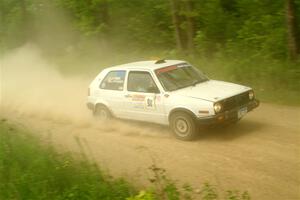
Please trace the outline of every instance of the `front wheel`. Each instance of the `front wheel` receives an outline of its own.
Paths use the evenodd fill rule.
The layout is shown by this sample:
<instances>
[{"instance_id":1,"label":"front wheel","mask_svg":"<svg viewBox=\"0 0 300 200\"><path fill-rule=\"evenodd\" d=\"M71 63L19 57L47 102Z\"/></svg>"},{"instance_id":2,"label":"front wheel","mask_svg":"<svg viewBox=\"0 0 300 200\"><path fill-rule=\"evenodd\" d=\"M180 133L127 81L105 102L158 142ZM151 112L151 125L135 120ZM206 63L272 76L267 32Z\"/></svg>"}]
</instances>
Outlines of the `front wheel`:
<instances>
[{"instance_id":1,"label":"front wheel","mask_svg":"<svg viewBox=\"0 0 300 200\"><path fill-rule=\"evenodd\" d=\"M194 119L193 118L193 117L186 113L178 112L179 113L174 113L171 117L170 122L170 126L176 138L187 141L192 140L197 136L197 127Z\"/></svg>"},{"instance_id":2,"label":"front wheel","mask_svg":"<svg viewBox=\"0 0 300 200\"><path fill-rule=\"evenodd\" d=\"M94 114L95 118L100 120L103 121L108 120L112 118L112 116L110 112L107 107L106 107L102 105L98 105L98 107L97 105L94 111Z\"/></svg>"}]
</instances>

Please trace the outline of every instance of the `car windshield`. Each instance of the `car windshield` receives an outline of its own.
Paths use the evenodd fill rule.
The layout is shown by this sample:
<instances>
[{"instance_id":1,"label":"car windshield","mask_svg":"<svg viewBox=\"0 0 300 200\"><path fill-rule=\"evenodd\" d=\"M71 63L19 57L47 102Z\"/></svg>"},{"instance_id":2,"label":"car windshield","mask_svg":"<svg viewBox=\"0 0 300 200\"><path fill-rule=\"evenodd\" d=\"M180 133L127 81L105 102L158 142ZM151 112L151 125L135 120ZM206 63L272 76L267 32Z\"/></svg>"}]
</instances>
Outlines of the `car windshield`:
<instances>
[{"instance_id":1,"label":"car windshield","mask_svg":"<svg viewBox=\"0 0 300 200\"><path fill-rule=\"evenodd\" d=\"M162 68L155 70L155 72L159 80L166 91L172 91L191 86L195 86L196 84L204 82L208 80L208 78L198 70L195 68L185 63L178 65L170 66L163 68Z\"/></svg>"}]
</instances>

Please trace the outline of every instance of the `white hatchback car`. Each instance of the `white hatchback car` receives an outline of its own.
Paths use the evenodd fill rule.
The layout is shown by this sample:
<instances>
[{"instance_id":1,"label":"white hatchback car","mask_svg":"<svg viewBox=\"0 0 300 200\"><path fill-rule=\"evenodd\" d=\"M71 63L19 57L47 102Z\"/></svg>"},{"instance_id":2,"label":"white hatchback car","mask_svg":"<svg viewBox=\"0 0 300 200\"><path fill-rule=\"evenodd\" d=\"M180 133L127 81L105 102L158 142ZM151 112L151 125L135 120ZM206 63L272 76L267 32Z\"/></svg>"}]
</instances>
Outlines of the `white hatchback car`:
<instances>
[{"instance_id":1,"label":"white hatchback car","mask_svg":"<svg viewBox=\"0 0 300 200\"><path fill-rule=\"evenodd\" d=\"M242 118L245 114L255 108L259 105L259 101L255 99L254 93L252 89L248 87L223 81L210 80L197 69L185 61L175 60L160 60L156 61L146 61L130 63L107 68L100 72L90 85L87 103L88 108L92 110L94 114L100 118L105 119L112 117L156 123L169 125L177 138L184 140L192 140L197 134L197 130L198 124L214 124L231 122L235 122Z\"/></svg>"}]
</instances>

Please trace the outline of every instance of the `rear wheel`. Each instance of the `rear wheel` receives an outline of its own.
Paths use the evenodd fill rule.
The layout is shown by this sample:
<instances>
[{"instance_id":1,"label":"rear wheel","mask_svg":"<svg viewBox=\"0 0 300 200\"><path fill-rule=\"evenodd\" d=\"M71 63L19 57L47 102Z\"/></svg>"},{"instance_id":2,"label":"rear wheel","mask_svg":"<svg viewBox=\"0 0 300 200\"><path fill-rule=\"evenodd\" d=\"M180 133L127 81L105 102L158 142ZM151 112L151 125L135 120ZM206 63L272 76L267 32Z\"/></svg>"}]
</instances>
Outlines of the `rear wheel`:
<instances>
[{"instance_id":1,"label":"rear wheel","mask_svg":"<svg viewBox=\"0 0 300 200\"><path fill-rule=\"evenodd\" d=\"M112 118L112 116L110 112L106 106L102 105L97 105L95 109L94 114L95 118L103 121L106 120L108 120Z\"/></svg>"},{"instance_id":2,"label":"rear wheel","mask_svg":"<svg viewBox=\"0 0 300 200\"><path fill-rule=\"evenodd\" d=\"M178 139L187 141L192 140L197 136L197 127L194 119L193 118L193 117L186 113L182 112L177 112L179 113L174 113L171 117L170 122L170 126L174 134Z\"/></svg>"}]
</instances>

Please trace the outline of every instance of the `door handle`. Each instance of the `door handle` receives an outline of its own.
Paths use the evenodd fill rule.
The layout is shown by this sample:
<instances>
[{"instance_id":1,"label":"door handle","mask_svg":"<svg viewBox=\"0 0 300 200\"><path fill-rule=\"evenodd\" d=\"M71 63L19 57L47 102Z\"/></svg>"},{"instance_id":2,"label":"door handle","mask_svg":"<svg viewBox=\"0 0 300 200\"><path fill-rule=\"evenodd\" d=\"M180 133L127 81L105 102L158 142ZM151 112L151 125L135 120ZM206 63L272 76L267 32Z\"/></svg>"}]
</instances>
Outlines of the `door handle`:
<instances>
[{"instance_id":1,"label":"door handle","mask_svg":"<svg viewBox=\"0 0 300 200\"><path fill-rule=\"evenodd\" d=\"M133 97L129 94L125 94L124 97L128 98Z\"/></svg>"}]
</instances>

